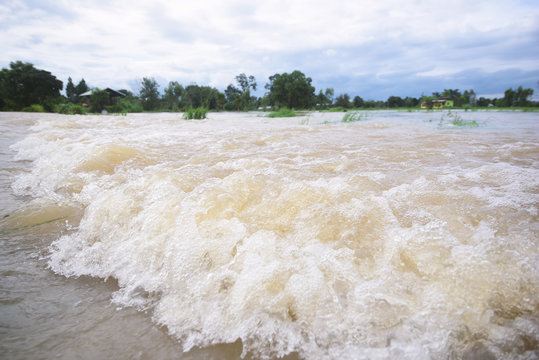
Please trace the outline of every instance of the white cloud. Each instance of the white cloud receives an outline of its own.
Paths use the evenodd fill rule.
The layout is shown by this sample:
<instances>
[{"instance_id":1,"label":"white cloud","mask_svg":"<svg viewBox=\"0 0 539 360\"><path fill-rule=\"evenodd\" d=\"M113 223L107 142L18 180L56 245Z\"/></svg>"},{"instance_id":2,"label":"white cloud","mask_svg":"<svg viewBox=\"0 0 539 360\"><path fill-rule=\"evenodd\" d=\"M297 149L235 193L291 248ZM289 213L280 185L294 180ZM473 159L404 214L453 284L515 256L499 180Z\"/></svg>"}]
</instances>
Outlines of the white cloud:
<instances>
[{"instance_id":1,"label":"white cloud","mask_svg":"<svg viewBox=\"0 0 539 360\"><path fill-rule=\"evenodd\" d=\"M411 79L418 76L442 78L474 68L493 73L508 69L519 69L533 73L539 69L538 62L539 6L531 2L478 1L473 2L458 0L443 4L429 1L379 1L375 2L282 0L274 1L219 1L215 0L183 1L157 0L150 2L138 0L85 2L79 1L33 1L27 0L0 4L0 65L5 66L16 60L28 61L51 72L64 81L70 76L76 81L83 77L93 86L128 87L134 79L149 76L188 83L192 82L224 88L240 72L257 75L260 89L270 74L298 69L339 91L345 77L351 85L362 76L384 79L405 74ZM354 90L345 87L341 92Z\"/></svg>"}]
</instances>

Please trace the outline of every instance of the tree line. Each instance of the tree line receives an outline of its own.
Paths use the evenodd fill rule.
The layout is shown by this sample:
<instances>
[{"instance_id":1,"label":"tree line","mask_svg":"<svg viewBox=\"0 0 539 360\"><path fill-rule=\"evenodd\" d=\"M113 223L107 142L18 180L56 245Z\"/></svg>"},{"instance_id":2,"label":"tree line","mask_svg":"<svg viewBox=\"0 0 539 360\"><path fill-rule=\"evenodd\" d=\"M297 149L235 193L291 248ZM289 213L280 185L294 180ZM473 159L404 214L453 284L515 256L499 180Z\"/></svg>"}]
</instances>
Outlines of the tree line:
<instances>
[{"instance_id":1,"label":"tree line","mask_svg":"<svg viewBox=\"0 0 539 360\"><path fill-rule=\"evenodd\" d=\"M311 78L298 70L291 72L271 75L264 87L267 93L260 97L253 96L251 92L257 90L258 85L254 76L242 73L236 76L233 83L229 84L223 92L213 87L194 84L184 86L176 81L170 81L161 93L157 80L147 76L141 80L139 93L135 94L125 89L117 90L121 95L111 102L111 94L104 89L90 88L82 78L76 85L69 76L65 89L65 97L60 93L63 88L63 82L47 71L35 68L31 63L18 61L10 63L10 69L3 68L0 73L0 111L44 111L66 113L107 112L180 111L202 107L210 110L245 111L249 110L274 108L334 110L345 110L355 108L416 108L422 103L430 104L437 99L451 99L456 107L488 106L505 107L516 107L539 106L539 103L530 101L534 91L529 88L506 89L503 98L496 99L478 98L473 90L446 89L416 98L410 97L391 96L385 101L365 100L359 96L352 97L346 93L335 96L334 88L316 91Z\"/></svg>"}]
</instances>

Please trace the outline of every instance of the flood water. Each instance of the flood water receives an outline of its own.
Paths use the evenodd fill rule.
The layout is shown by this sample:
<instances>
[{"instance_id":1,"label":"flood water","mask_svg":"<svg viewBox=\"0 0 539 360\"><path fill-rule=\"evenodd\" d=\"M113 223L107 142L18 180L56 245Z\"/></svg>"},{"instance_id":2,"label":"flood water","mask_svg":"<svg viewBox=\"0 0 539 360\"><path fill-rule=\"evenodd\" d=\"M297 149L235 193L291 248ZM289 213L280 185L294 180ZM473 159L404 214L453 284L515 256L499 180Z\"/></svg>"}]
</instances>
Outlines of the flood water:
<instances>
[{"instance_id":1,"label":"flood water","mask_svg":"<svg viewBox=\"0 0 539 360\"><path fill-rule=\"evenodd\" d=\"M372 111L359 113L354 122L342 123L343 113L310 113L297 118L271 119L256 113L211 113L205 121L183 121L180 114L135 114L124 116L69 116L53 114L0 113L0 352L5 359L234 359L243 358L334 359L538 359L539 351L539 113L505 112L406 112Z\"/></svg>"}]
</instances>

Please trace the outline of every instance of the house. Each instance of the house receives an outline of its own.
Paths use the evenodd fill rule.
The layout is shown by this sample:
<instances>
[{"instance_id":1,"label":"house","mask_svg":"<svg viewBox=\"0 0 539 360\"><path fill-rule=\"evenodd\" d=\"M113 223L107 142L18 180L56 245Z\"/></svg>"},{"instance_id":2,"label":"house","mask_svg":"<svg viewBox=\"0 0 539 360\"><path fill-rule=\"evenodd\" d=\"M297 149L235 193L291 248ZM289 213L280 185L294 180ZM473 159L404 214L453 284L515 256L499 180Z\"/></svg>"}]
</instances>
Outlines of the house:
<instances>
[{"instance_id":1,"label":"house","mask_svg":"<svg viewBox=\"0 0 539 360\"><path fill-rule=\"evenodd\" d=\"M127 96L123 93L110 88L107 88L103 90L109 93L109 105L119 104L118 103L120 98ZM86 106L90 106L90 97L92 93L95 90L90 90L88 91L83 93L79 95L81 99L84 99L83 102Z\"/></svg>"},{"instance_id":2,"label":"house","mask_svg":"<svg viewBox=\"0 0 539 360\"><path fill-rule=\"evenodd\" d=\"M453 100L448 98L438 98L440 99L432 100L432 108L435 109L451 108L455 105L454 104ZM422 102L420 106L423 110L428 108L428 104L426 102Z\"/></svg>"},{"instance_id":3,"label":"house","mask_svg":"<svg viewBox=\"0 0 539 360\"><path fill-rule=\"evenodd\" d=\"M449 108L454 106L454 101L448 98L441 98L437 100L434 100L433 103L433 108L439 108L437 109L445 108Z\"/></svg>"}]
</instances>

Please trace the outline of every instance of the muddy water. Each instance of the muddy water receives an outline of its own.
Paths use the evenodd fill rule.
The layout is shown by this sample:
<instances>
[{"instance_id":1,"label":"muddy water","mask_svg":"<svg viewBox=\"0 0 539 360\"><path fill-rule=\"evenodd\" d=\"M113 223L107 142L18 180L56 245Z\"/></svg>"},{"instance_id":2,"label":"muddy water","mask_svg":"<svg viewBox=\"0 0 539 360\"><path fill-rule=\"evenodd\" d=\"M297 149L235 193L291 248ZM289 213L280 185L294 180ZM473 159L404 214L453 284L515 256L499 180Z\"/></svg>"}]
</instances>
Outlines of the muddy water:
<instances>
[{"instance_id":1,"label":"muddy water","mask_svg":"<svg viewBox=\"0 0 539 360\"><path fill-rule=\"evenodd\" d=\"M0 351L10 358L163 358L197 359L276 358L355 358L384 359L497 358L534 359L539 355L538 201L539 197L539 117L537 113L495 112L363 112L350 123L341 123L343 113L311 113L298 118L271 119L255 114L217 113L202 121L184 121L179 114L137 114L125 116L73 116L9 113L0 114L1 257L0 318Z\"/></svg>"}]
</instances>

